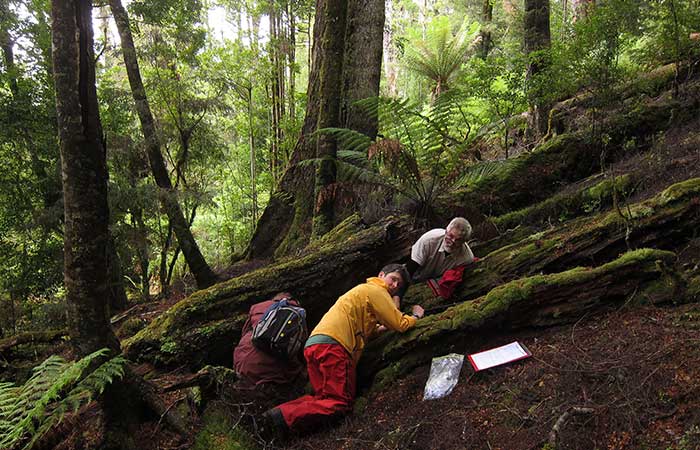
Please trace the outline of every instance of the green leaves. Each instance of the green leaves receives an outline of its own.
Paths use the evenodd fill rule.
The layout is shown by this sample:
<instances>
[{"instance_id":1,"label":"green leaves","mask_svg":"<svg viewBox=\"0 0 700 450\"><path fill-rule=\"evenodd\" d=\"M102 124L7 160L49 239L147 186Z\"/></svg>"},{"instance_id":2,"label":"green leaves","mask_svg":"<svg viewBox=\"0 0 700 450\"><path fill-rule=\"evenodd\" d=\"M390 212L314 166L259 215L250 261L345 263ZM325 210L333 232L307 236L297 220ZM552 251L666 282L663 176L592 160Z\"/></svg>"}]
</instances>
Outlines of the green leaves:
<instances>
[{"instance_id":1,"label":"green leaves","mask_svg":"<svg viewBox=\"0 0 700 450\"><path fill-rule=\"evenodd\" d=\"M20 448L28 450L38 443L43 435L61 422L67 413L75 412L90 401L116 379L123 377L126 360L120 356L104 361L109 353L109 349L101 349L75 362L65 362L60 356L52 355L34 369L34 373L24 385L18 387L11 383L0 383L0 449L15 449Z\"/></svg>"},{"instance_id":2,"label":"green leaves","mask_svg":"<svg viewBox=\"0 0 700 450\"><path fill-rule=\"evenodd\" d=\"M475 165L470 168L465 153L471 140L470 116L464 109L465 95L456 89L439 96L432 106L424 111L419 105L404 99L373 98L360 101L358 105L380 120L380 136L374 141L362 134L349 129L331 128L318 130L334 137L338 146L336 165L338 169L338 182L368 184L381 187L394 194L397 205L414 214L417 220L431 219L440 196L458 188L473 184L485 177L493 176L499 171L504 170L509 163L500 161ZM314 159L301 164L310 164L319 162Z\"/></svg>"},{"instance_id":3,"label":"green leaves","mask_svg":"<svg viewBox=\"0 0 700 450\"><path fill-rule=\"evenodd\" d=\"M479 24L473 23L467 28L463 27L457 34L453 36L447 20L437 20L432 24L432 28L426 39L415 42L407 49L405 57L405 64L408 69L428 79L433 83L432 93L435 98L450 88L452 83L469 54L472 44L478 33Z\"/></svg>"}]
</instances>

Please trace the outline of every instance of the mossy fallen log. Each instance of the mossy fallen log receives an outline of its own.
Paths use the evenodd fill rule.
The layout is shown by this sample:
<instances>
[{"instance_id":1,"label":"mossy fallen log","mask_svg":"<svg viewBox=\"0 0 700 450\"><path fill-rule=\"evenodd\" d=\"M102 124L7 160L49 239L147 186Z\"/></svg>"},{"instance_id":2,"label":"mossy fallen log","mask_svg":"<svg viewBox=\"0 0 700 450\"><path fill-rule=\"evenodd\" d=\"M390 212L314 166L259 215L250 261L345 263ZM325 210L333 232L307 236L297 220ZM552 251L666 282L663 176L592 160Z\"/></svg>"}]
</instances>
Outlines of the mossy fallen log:
<instances>
[{"instance_id":1,"label":"mossy fallen log","mask_svg":"<svg viewBox=\"0 0 700 450\"><path fill-rule=\"evenodd\" d=\"M621 209L570 221L552 230L533 235L519 242L502 248L491 253L465 271L464 281L455 291L452 301L473 299L485 294L494 287L514 279L540 273L557 273L576 266L599 265L612 260L630 248L647 247L674 250L697 235L700 222L700 178L694 178L671 186L651 199ZM406 304L420 304L428 308L438 306L440 302L425 285L421 284L410 288L404 298Z\"/></svg>"},{"instance_id":2,"label":"mossy fallen log","mask_svg":"<svg viewBox=\"0 0 700 450\"><path fill-rule=\"evenodd\" d=\"M616 161L631 151L647 148L659 131L668 129L671 123L676 126L695 119L700 109L700 81L686 83L682 98L673 98L669 96L625 106L626 110L610 113L605 121L585 130L561 134L538 146L531 152L512 159L506 169L483 179L474 185L444 199L444 216L448 216L461 205L468 205L492 216L498 216L544 200L558 190L563 183L571 183L585 178L601 170L601 160L608 162Z\"/></svg>"},{"instance_id":3,"label":"mossy fallen log","mask_svg":"<svg viewBox=\"0 0 700 450\"><path fill-rule=\"evenodd\" d=\"M614 204L613 196L618 195L618 200L629 196L635 189L635 185L639 176L635 174L624 174L614 177L604 177L603 173L592 176L580 183L578 189L567 189L539 203L493 218L491 222L495 229L500 230L500 236L477 242L472 245L472 250L477 254L485 255L511 244L518 242L540 231L545 227L551 228L571 219L605 210ZM482 236L477 229L476 235Z\"/></svg>"},{"instance_id":4,"label":"mossy fallen log","mask_svg":"<svg viewBox=\"0 0 700 450\"><path fill-rule=\"evenodd\" d=\"M61 329L59 330L37 331L20 333L0 340L0 354L1 354L17 346L25 344L50 343L68 335L68 329Z\"/></svg>"},{"instance_id":5,"label":"mossy fallen log","mask_svg":"<svg viewBox=\"0 0 700 450\"><path fill-rule=\"evenodd\" d=\"M196 369L206 364L230 366L233 347L240 337L240 332L251 304L271 298L277 292L290 291L307 310L309 325L313 326L341 294L366 278L375 275L383 264L399 259L407 253L415 237L409 218L390 217L370 226L364 225L357 216L351 216L320 240L311 245L304 254L257 270L197 292L176 304L133 337L123 342L123 350L128 358L135 361L148 361L158 365L187 365Z\"/></svg>"},{"instance_id":6,"label":"mossy fallen log","mask_svg":"<svg viewBox=\"0 0 700 450\"><path fill-rule=\"evenodd\" d=\"M494 223L498 229L503 230L511 229L521 225L539 225L543 223L559 223L609 207L613 205L613 199L616 194L620 198L624 198L632 192L636 177L630 174L625 174L614 177L604 177L600 174L592 177L578 190L560 193L534 205L511 212L493 219Z\"/></svg>"},{"instance_id":7,"label":"mossy fallen log","mask_svg":"<svg viewBox=\"0 0 700 450\"><path fill-rule=\"evenodd\" d=\"M676 257L675 253L660 250L642 249L626 253L610 263L594 268L579 267L565 272L546 275L537 275L512 281L493 290L483 297L450 308L438 315L427 317L419 321L416 327L403 334L389 333L370 343L365 352L359 366L360 380L366 383L376 374L374 386L380 386L420 364L427 364L432 357L455 351L461 353L480 350L475 345L494 333L532 327L541 327L573 322L585 315L602 309L627 303L643 302L657 304L683 298L684 280L670 267Z\"/></svg>"}]
</instances>

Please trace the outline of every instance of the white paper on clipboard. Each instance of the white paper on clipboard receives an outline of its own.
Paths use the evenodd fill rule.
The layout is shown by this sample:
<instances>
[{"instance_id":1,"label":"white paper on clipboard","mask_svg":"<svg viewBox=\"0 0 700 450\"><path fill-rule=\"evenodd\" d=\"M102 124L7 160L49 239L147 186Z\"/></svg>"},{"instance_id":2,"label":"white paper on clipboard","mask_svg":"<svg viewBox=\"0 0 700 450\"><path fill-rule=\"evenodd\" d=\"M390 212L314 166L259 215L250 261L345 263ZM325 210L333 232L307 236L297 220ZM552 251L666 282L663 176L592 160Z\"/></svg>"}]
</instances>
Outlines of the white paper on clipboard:
<instances>
[{"instance_id":1,"label":"white paper on clipboard","mask_svg":"<svg viewBox=\"0 0 700 450\"><path fill-rule=\"evenodd\" d=\"M522 344L516 341L509 344L470 355L468 355L469 360L476 371L484 370L493 367L526 358L531 356L530 351Z\"/></svg>"}]
</instances>

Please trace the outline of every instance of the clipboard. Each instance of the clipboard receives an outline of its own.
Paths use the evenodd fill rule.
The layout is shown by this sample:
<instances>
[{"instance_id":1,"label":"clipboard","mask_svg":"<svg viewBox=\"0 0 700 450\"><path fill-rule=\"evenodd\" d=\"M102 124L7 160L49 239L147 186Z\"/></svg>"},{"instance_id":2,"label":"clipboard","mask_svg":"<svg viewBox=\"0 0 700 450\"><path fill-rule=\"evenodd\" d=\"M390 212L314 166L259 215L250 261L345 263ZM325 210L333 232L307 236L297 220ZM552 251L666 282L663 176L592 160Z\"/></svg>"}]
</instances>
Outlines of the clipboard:
<instances>
[{"instance_id":1,"label":"clipboard","mask_svg":"<svg viewBox=\"0 0 700 450\"><path fill-rule=\"evenodd\" d=\"M468 359L476 372L527 358L533 355L524 345L516 341L499 347L468 355Z\"/></svg>"}]
</instances>

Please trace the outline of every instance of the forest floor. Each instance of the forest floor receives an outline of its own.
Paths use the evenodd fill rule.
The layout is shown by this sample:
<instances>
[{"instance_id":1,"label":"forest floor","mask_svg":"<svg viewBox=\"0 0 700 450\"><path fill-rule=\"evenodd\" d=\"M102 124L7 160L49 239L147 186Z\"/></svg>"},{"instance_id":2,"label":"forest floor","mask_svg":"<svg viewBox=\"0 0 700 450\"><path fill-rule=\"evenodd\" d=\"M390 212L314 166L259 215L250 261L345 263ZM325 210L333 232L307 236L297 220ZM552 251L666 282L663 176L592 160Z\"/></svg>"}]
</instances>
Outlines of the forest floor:
<instances>
[{"instance_id":1,"label":"forest floor","mask_svg":"<svg viewBox=\"0 0 700 450\"><path fill-rule=\"evenodd\" d=\"M501 336L492 346L520 341L532 352L532 357L512 364L477 372L466 361L454 391L443 399L423 401L422 396L430 367L421 367L383 392L371 393L366 398L364 410L348 418L339 427L288 443L288 449L482 449L524 450L545 448L556 422L563 418L556 434L557 449L700 449L700 306L694 304L672 307L623 308L599 316L583 318L575 324L546 330L534 330Z\"/></svg>"},{"instance_id":2,"label":"forest floor","mask_svg":"<svg viewBox=\"0 0 700 450\"><path fill-rule=\"evenodd\" d=\"M523 343L533 355L527 359L476 373L466 358L457 384L451 394L439 400L422 400L430 366L420 367L380 392L361 393L353 413L338 424L305 437L294 437L285 442L248 441L243 447L231 446L229 429L207 430L207 447L196 446L195 431L201 431L202 422L196 417L192 435L183 438L169 432L164 424L154 421L145 423L137 433L139 445L143 450L198 448L222 449L249 448L308 450L422 449L527 450L554 449L583 450L663 449L685 450L700 449L700 304L657 307L624 307L594 316L587 316L570 325L505 334L488 344L488 348L516 341ZM229 422L228 426L242 427L244 422ZM171 393L171 401L175 402L181 394ZM445 353L435 348L435 357ZM160 382L171 381L166 375Z\"/></svg>"}]
</instances>

